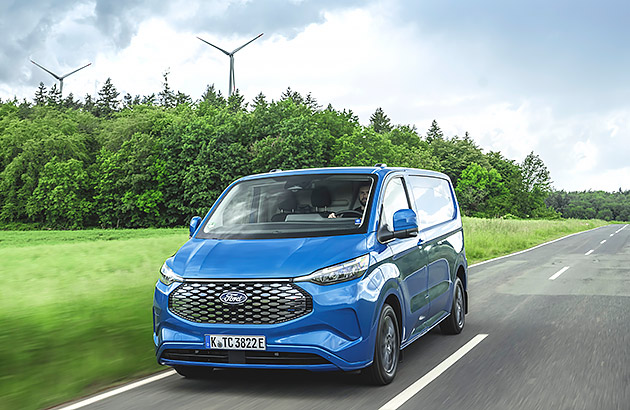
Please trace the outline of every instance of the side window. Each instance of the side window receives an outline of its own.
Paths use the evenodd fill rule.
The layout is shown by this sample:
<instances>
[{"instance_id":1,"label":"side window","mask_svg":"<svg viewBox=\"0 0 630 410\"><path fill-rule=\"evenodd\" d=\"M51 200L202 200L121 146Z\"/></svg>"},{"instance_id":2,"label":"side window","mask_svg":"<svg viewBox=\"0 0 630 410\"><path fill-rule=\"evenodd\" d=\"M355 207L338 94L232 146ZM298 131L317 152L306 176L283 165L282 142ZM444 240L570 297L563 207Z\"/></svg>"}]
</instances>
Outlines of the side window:
<instances>
[{"instance_id":1,"label":"side window","mask_svg":"<svg viewBox=\"0 0 630 410\"><path fill-rule=\"evenodd\" d=\"M410 206L403 183L402 178L398 177L389 181L384 194L383 201L383 206L381 224L386 224L390 231L393 230L393 214L400 209L409 209Z\"/></svg>"},{"instance_id":2,"label":"side window","mask_svg":"<svg viewBox=\"0 0 630 410\"><path fill-rule=\"evenodd\" d=\"M455 212L454 203L449 183L445 179L437 178L416 176L412 176L408 178L415 203L419 227L420 230L453 219Z\"/></svg>"}]
</instances>

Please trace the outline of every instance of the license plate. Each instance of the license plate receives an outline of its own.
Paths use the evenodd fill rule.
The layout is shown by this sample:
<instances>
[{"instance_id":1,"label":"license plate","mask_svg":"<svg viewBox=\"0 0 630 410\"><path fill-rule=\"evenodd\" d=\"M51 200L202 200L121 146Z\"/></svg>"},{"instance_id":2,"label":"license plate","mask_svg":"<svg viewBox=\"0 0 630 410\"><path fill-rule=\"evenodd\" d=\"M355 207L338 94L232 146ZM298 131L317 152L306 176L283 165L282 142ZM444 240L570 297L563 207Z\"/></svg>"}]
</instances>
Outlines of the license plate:
<instances>
[{"instance_id":1,"label":"license plate","mask_svg":"<svg viewBox=\"0 0 630 410\"><path fill-rule=\"evenodd\" d=\"M206 349L238 350L266 350L266 341L265 336L260 336L228 335L214 335L205 335L205 342L204 344Z\"/></svg>"}]
</instances>

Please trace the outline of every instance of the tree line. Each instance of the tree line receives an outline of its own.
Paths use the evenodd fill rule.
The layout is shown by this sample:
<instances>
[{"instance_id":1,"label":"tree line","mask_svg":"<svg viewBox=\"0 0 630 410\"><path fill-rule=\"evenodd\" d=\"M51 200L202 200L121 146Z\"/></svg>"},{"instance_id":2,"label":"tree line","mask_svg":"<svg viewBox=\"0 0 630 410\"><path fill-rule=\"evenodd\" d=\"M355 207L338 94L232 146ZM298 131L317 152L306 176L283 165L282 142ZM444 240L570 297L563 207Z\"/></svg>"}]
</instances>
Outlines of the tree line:
<instances>
[{"instance_id":1,"label":"tree line","mask_svg":"<svg viewBox=\"0 0 630 410\"><path fill-rule=\"evenodd\" d=\"M560 214L564 218L589 219L595 218L610 221L630 221L630 190L624 191L620 189L615 192L596 191L566 192L564 190L552 192L546 200L546 204Z\"/></svg>"},{"instance_id":2,"label":"tree line","mask_svg":"<svg viewBox=\"0 0 630 410\"><path fill-rule=\"evenodd\" d=\"M339 166L372 166L377 163L407 167L432 169L446 173L453 180L462 211L468 215L484 217L557 217L556 207L545 202L552 192L550 176L542 160L532 152L520 163L507 159L499 152L483 153L469 135L446 137L435 120L423 136L414 126L393 124L380 107L371 117L369 125L362 125L351 110L320 106L314 97L287 89L277 101L268 99L261 93L248 103L238 92L227 98L210 85L197 101L182 92L172 90L165 72L162 91L146 96L120 95L109 78L95 97L88 95L81 101L71 94L63 99L54 85L49 91L41 83L32 101L14 99L0 103L0 224L10 227L21 225L73 229L89 227L119 228L182 226L192 215L204 215L225 187L239 177L268 170Z\"/></svg>"}]
</instances>

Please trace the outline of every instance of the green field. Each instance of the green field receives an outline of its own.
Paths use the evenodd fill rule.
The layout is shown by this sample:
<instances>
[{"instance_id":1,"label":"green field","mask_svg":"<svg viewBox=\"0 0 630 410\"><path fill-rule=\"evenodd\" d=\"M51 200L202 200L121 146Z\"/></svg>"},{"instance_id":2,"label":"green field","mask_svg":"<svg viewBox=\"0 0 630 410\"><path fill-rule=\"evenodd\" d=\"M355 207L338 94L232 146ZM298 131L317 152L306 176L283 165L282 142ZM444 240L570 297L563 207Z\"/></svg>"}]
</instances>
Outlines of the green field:
<instances>
[{"instance_id":1,"label":"green field","mask_svg":"<svg viewBox=\"0 0 630 410\"><path fill-rule=\"evenodd\" d=\"M519 251L573 233L587 230L608 224L608 222L597 220L577 220L573 219L557 220L524 220L463 218L466 253L469 265L485 260Z\"/></svg>"},{"instance_id":2,"label":"green field","mask_svg":"<svg viewBox=\"0 0 630 410\"><path fill-rule=\"evenodd\" d=\"M154 358L151 311L153 289L161 264L187 240L187 228L174 229L61 231L0 231L0 275L5 293L0 300L0 342L3 348L0 354L0 409L38 409L94 392L109 386L159 370ZM525 248L572 233L603 225L604 221L545 221L491 220L466 218L464 222L466 247L470 264Z\"/></svg>"},{"instance_id":3,"label":"green field","mask_svg":"<svg viewBox=\"0 0 630 410\"><path fill-rule=\"evenodd\" d=\"M152 337L152 305L153 289L161 264L187 240L187 229L155 229L151 230L121 230L11 232L0 232L0 274L6 294L0 299L0 343L3 347L0 353L0 409L32 409L41 408L73 398L121 381L159 370L154 357Z\"/></svg>"}]
</instances>

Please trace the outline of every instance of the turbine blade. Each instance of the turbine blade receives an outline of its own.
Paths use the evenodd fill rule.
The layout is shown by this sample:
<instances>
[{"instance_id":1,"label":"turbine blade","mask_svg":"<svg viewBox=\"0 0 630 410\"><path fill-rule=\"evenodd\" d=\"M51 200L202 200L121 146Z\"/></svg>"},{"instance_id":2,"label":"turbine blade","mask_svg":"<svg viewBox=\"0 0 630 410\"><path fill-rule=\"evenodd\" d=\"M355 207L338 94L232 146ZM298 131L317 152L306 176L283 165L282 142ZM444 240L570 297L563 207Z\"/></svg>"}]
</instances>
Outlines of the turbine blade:
<instances>
[{"instance_id":1,"label":"turbine blade","mask_svg":"<svg viewBox=\"0 0 630 410\"><path fill-rule=\"evenodd\" d=\"M260 34L251 40L239 47L234 50L233 50L231 54L233 54L235 53L252 42L261 37L264 33L262 33Z\"/></svg>"},{"instance_id":2,"label":"turbine blade","mask_svg":"<svg viewBox=\"0 0 630 410\"><path fill-rule=\"evenodd\" d=\"M230 53L215 45L199 37L197 37L198 39L211 46L219 50L225 54L229 56L230 56Z\"/></svg>"},{"instance_id":3,"label":"turbine blade","mask_svg":"<svg viewBox=\"0 0 630 410\"><path fill-rule=\"evenodd\" d=\"M30 60L31 62L40 68L47 72L54 77L59 80L61 80L61 77L42 66L32 60Z\"/></svg>"},{"instance_id":4,"label":"turbine blade","mask_svg":"<svg viewBox=\"0 0 630 410\"><path fill-rule=\"evenodd\" d=\"M60 77L60 79L62 79L68 76L77 72L78 71L91 65L91 63L89 63L69 73L65 74L65 75Z\"/></svg>"}]
</instances>

